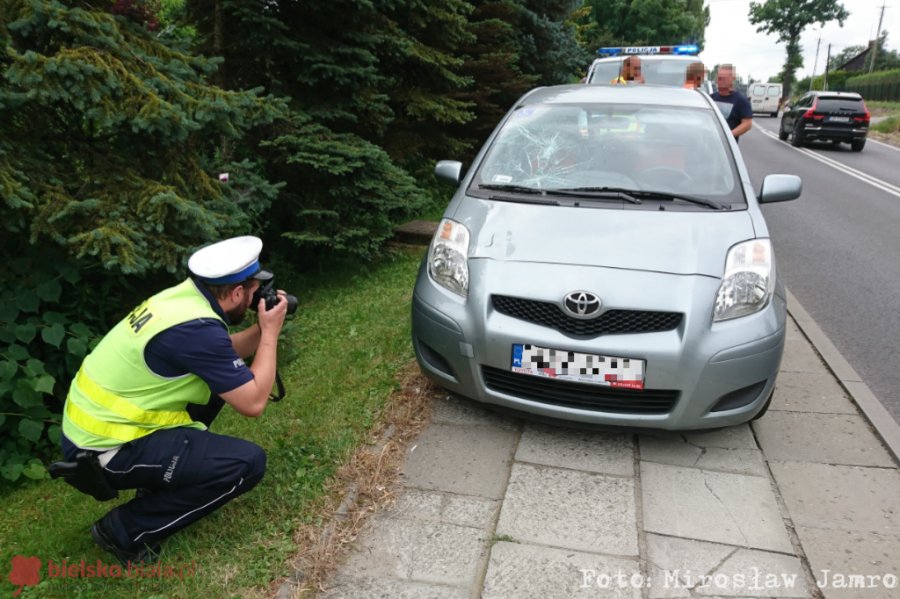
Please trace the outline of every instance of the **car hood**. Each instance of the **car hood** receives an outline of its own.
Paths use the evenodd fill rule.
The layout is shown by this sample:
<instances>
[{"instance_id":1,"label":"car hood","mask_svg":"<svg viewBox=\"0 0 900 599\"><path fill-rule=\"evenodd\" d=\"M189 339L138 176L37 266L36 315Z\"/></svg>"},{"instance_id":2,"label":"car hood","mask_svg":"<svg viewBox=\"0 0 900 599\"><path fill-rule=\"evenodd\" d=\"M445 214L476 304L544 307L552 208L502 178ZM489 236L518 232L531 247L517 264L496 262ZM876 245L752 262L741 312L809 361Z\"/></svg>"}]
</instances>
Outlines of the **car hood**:
<instances>
[{"instance_id":1,"label":"car hood","mask_svg":"<svg viewBox=\"0 0 900 599\"><path fill-rule=\"evenodd\" d=\"M736 243L755 238L753 223L748 211L676 211L544 206L469 198L452 218L468 226L471 234L470 257L508 261L552 263L596 266L689 275L696 274L722 278L727 251Z\"/></svg>"}]
</instances>

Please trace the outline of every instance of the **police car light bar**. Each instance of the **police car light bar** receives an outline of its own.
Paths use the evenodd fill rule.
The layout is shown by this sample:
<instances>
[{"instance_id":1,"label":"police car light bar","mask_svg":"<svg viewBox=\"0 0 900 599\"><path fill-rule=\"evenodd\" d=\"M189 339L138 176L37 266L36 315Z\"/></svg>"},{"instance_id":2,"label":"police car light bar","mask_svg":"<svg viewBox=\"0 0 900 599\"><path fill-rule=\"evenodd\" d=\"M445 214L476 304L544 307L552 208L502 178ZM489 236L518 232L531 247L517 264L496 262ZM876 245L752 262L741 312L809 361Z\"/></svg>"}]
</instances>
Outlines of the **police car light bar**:
<instances>
[{"instance_id":1,"label":"police car light bar","mask_svg":"<svg viewBox=\"0 0 900 599\"><path fill-rule=\"evenodd\" d=\"M699 47L695 44L685 44L687 45L667 46L646 46L624 47L602 47L597 50L598 55L603 56L636 55L666 54L681 55L697 55L699 52Z\"/></svg>"}]
</instances>

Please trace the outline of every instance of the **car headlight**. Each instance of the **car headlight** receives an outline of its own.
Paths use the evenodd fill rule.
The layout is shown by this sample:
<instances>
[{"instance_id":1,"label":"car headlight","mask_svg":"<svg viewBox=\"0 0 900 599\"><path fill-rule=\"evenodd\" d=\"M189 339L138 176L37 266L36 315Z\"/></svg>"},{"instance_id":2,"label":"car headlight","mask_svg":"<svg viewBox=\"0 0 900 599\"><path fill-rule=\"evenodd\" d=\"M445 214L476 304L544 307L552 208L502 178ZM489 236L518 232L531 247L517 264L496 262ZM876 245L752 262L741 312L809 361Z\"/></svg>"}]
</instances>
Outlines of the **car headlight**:
<instances>
[{"instance_id":1,"label":"car headlight","mask_svg":"<svg viewBox=\"0 0 900 599\"><path fill-rule=\"evenodd\" d=\"M428 272L434 281L452 292L467 297L469 276L467 261L467 257L470 235L468 230L464 225L448 219L442 219L429 250L428 261Z\"/></svg>"},{"instance_id":2,"label":"car headlight","mask_svg":"<svg viewBox=\"0 0 900 599\"><path fill-rule=\"evenodd\" d=\"M752 314L764 308L769 302L774 291L775 279L775 270L771 242L767 239L756 239L737 244L729 250L726 260L724 276L716 297L713 321L722 321Z\"/></svg>"}]
</instances>

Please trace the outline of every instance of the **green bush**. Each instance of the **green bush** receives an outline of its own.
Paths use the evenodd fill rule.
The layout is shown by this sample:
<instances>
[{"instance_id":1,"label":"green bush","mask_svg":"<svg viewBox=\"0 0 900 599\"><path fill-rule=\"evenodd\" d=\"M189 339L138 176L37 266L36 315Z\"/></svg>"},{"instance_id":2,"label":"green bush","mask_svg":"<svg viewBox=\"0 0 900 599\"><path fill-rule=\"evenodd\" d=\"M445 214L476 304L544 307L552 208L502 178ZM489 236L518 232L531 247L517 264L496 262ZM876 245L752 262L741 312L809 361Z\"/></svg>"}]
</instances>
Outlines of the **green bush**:
<instances>
[{"instance_id":1,"label":"green bush","mask_svg":"<svg viewBox=\"0 0 900 599\"><path fill-rule=\"evenodd\" d=\"M849 78L846 82L846 90L858 92L867 100L890 101L900 101L900 69L893 69Z\"/></svg>"}]
</instances>

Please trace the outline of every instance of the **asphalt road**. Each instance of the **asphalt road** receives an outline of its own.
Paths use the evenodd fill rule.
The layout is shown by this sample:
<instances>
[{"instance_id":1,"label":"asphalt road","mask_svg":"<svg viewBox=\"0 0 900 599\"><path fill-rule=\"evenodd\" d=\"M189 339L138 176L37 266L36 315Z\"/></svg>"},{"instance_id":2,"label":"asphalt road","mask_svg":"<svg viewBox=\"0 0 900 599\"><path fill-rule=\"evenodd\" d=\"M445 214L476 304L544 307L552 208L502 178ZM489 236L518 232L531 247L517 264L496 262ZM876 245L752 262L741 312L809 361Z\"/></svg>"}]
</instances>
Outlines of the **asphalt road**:
<instances>
[{"instance_id":1,"label":"asphalt road","mask_svg":"<svg viewBox=\"0 0 900 599\"><path fill-rule=\"evenodd\" d=\"M900 250L900 150L870 139L861 153L852 152L846 143L834 148L826 143L798 149L776 139L780 119L758 116L754 120L754 130L742 137L740 146L757 193L766 174L783 173L799 175L803 180L803 194L798 200L764 206L764 210L775 250L776 263L787 286L896 420L900 422Z\"/></svg>"}]
</instances>

